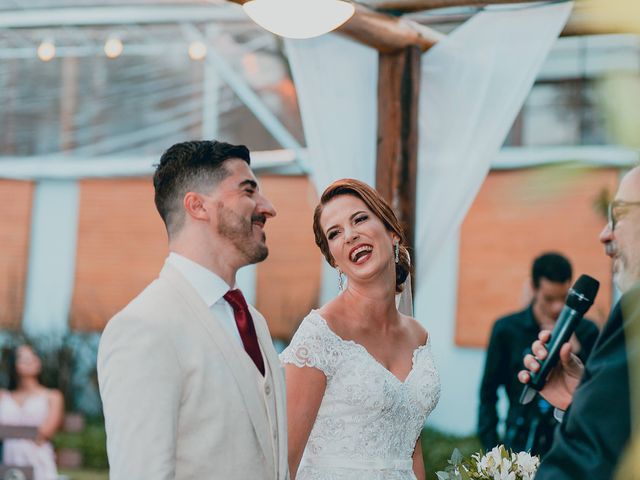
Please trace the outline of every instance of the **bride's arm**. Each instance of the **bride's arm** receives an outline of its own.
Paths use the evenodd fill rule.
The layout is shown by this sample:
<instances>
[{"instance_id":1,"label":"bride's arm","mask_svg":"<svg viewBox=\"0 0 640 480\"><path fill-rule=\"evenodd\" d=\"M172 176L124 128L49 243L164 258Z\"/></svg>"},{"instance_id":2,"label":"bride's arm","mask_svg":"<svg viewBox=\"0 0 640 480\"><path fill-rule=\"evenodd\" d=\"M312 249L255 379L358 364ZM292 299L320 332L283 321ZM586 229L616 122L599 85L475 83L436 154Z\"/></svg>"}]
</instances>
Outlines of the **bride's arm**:
<instances>
[{"instance_id":1,"label":"bride's arm","mask_svg":"<svg viewBox=\"0 0 640 480\"><path fill-rule=\"evenodd\" d=\"M418 437L414 451L413 456L413 470L417 480L425 480L426 473L425 472L424 462L422 450L420 437Z\"/></svg>"},{"instance_id":2,"label":"bride's arm","mask_svg":"<svg viewBox=\"0 0 640 480\"><path fill-rule=\"evenodd\" d=\"M326 387L326 378L323 372L315 368L309 367L298 367L292 364L285 365L288 431L288 457L291 480L295 480L304 449L315 421Z\"/></svg>"}]
</instances>

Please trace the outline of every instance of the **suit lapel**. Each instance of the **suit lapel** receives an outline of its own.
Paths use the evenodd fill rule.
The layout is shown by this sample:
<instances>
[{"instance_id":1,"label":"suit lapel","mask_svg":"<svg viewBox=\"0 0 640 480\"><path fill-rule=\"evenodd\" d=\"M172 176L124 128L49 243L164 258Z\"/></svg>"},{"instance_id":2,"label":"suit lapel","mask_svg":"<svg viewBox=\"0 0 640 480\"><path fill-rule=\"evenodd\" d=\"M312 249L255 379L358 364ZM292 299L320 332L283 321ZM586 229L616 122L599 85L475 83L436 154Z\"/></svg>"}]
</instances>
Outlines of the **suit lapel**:
<instances>
[{"instance_id":1,"label":"suit lapel","mask_svg":"<svg viewBox=\"0 0 640 480\"><path fill-rule=\"evenodd\" d=\"M233 375L240 390L247 414L252 421L257 438L267 462L273 465L273 454L272 443L268 421L263 400L263 394L258 387L254 374L255 366L249 356L245 354L237 345L235 341L214 317L205 304L185 278L173 267L166 263L160 274L160 278L168 281L171 285L183 298L196 319L202 324L224 358L229 369Z\"/></svg>"},{"instance_id":2,"label":"suit lapel","mask_svg":"<svg viewBox=\"0 0 640 480\"><path fill-rule=\"evenodd\" d=\"M287 429L286 418L286 391L282 365L278 356L274 348L270 333L265 319L256 309L249 305L252 317L253 318L261 350L271 372L273 384L273 390L276 408L278 435L278 442L277 457L279 477L284 478L284 472L286 472L288 467Z\"/></svg>"}]
</instances>

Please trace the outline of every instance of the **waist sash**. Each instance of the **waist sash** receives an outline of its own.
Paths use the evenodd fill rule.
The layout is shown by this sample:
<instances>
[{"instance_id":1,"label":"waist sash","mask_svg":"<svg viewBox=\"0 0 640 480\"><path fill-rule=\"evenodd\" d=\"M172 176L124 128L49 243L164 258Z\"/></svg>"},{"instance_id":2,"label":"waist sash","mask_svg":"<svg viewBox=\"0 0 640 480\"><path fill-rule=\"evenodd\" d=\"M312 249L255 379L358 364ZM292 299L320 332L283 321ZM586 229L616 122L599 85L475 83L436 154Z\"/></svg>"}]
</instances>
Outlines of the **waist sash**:
<instances>
[{"instance_id":1,"label":"waist sash","mask_svg":"<svg viewBox=\"0 0 640 480\"><path fill-rule=\"evenodd\" d=\"M382 458L364 459L351 459L342 457L324 456L309 457L304 459L303 463L311 467L348 469L357 470L390 470L401 471L412 470L413 466L413 459L386 459Z\"/></svg>"}]
</instances>

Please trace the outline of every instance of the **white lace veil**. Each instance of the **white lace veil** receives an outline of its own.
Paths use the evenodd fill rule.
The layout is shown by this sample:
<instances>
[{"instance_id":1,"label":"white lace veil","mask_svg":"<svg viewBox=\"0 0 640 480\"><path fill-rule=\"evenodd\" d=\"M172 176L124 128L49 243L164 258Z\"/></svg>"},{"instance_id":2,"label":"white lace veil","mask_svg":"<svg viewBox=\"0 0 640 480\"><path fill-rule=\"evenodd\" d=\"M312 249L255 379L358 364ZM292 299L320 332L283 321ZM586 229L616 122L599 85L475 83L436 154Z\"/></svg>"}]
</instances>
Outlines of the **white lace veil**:
<instances>
[{"instance_id":1,"label":"white lace veil","mask_svg":"<svg viewBox=\"0 0 640 480\"><path fill-rule=\"evenodd\" d=\"M413 309L412 290L411 273L409 273L403 285L403 289L401 293L397 294L395 298L397 308L399 312L405 315L413 317Z\"/></svg>"},{"instance_id":2,"label":"white lace veil","mask_svg":"<svg viewBox=\"0 0 640 480\"><path fill-rule=\"evenodd\" d=\"M404 283L403 291L396 295L396 306L399 312L405 315L413 317L413 304L412 300L411 283L411 275L408 275Z\"/></svg>"}]
</instances>

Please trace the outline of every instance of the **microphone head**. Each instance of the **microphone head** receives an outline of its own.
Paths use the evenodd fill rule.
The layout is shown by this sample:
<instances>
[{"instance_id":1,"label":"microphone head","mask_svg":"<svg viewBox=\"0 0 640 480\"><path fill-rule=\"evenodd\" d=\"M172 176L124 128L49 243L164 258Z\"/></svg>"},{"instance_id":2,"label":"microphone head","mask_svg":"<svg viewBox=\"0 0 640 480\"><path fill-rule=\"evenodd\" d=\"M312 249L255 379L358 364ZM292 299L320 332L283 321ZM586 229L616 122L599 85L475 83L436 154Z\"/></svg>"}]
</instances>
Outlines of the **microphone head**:
<instances>
[{"instance_id":1,"label":"microphone head","mask_svg":"<svg viewBox=\"0 0 640 480\"><path fill-rule=\"evenodd\" d=\"M567 306L582 315L589 309L595 300L600 285L597 280L587 275L581 275L569 291L566 303Z\"/></svg>"}]
</instances>

